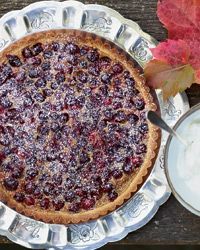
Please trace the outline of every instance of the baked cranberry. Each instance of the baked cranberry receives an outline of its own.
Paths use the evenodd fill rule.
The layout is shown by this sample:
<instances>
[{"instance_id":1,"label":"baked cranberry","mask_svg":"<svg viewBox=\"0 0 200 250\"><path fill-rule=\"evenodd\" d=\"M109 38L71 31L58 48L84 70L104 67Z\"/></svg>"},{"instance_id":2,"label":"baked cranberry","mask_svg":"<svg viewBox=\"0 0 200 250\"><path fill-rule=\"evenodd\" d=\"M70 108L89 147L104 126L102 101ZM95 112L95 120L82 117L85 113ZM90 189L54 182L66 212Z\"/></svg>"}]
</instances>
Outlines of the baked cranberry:
<instances>
[{"instance_id":1,"label":"baked cranberry","mask_svg":"<svg viewBox=\"0 0 200 250\"><path fill-rule=\"evenodd\" d=\"M53 207L55 208L55 211L57 211L61 210L64 206L64 201L59 199L55 199L57 200L53 200L52 205L53 203Z\"/></svg>"},{"instance_id":2,"label":"baked cranberry","mask_svg":"<svg viewBox=\"0 0 200 250\"><path fill-rule=\"evenodd\" d=\"M0 97L0 104L2 107L6 109L12 107L13 103L6 97Z\"/></svg>"},{"instance_id":3,"label":"baked cranberry","mask_svg":"<svg viewBox=\"0 0 200 250\"><path fill-rule=\"evenodd\" d=\"M79 211L80 207L80 203L76 202L69 204L68 209L71 213L72 212L77 213Z\"/></svg>"},{"instance_id":4,"label":"baked cranberry","mask_svg":"<svg viewBox=\"0 0 200 250\"><path fill-rule=\"evenodd\" d=\"M66 105L72 106L76 104L76 100L74 96L68 95L67 94L64 101Z\"/></svg>"},{"instance_id":5,"label":"baked cranberry","mask_svg":"<svg viewBox=\"0 0 200 250\"><path fill-rule=\"evenodd\" d=\"M32 105L34 102L29 92L26 92L23 97L23 101L24 99L23 103L24 107L28 107Z\"/></svg>"},{"instance_id":6,"label":"baked cranberry","mask_svg":"<svg viewBox=\"0 0 200 250\"><path fill-rule=\"evenodd\" d=\"M24 189L27 194L33 194L36 188L36 185L34 183L30 182L29 182L26 184L25 185Z\"/></svg>"},{"instance_id":7,"label":"baked cranberry","mask_svg":"<svg viewBox=\"0 0 200 250\"><path fill-rule=\"evenodd\" d=\"M78 60L77 56L73 55L67 55L67 57L66 58L68 63L74 66L78 64Z\"/></svg>"},{"instance_id":8,"label":"baked cranberry","mask_svg":"<svg viewBox=\"0 0 200 250\"><path fill-rule=\"evenodd\" d=\"M134 101L136 109L139 110L143 110L145 106L144 100L140 99L136 100L135 99L135 103Z\"/></svg>"},{"instance_id":9,"label":"baked cranberry","mask_svg":"<svg viewBox=\"0 0 200 250\"><path fill-rule=\"evenodd\" d=\"M50 70L51 66L50 62L46 61L42 63L41 66L42 70L46 71L49 70Z\"/></svg>"},{"instance_id":10,"label":"baked cranberry","mask_svg":"<svg viewBox=\"0 0 200 250\"><path fill-rule=\"evenodd\" d=\"M39 126L37 130L39 134L40 133L42 135L48 135L50 131L49 126L48 128L48 124L45 123L45 124Z\"/></svg>"},{"instance_id":11,"label":"baked cranberry","mask_svg":"<svg viewBox=\"0 0 200 250\"><path fill-rule=\"evenodd\" d=\"M34 95L34 99L39 102L44 102L45 98L45 97L42 93L38 93Z\"/></svg>"},{"instance_id":12,"label":"baked cranberry","mask_svg":"<svg viewBox=\"0 0 200 250\"><path fill-rule=\"evenodd\" d=\"M65 201L70 202L72 202L74 200L75 196L75 194L73 190L70 190L64 194Z\"/></svg>"},{"instance_id":13,"label":"baked cranberry","mask_svg":"<svg viewBox=\"0 0 200 250\"><path fill-rule=\"evenodd\" d=\"M88 64L87 61L80 61L79 65L81 68L85 68L86 69Z\"/></svg>"},{"instance_id":14,"label":"baked cranberry","mask_svg":"<svg viewBox=\"0 0 200 250\"><path fill-rule=\"evenodd\" d=\"M65 184L66 188L69 189L73 188L75 184L75 182L71 179L67 178Z\"/></svg>"},{"instance_id":15,"label":"baked cranberry","mask_svg":"<svg viewBox=\"0 0 200 250\"><path fill-rule=\"evenodd\" d=\"M141 167L139 166L143 163L143 159L141 157L137 156L133 157L132 157L131 161L134 167L136 168Z\"/></svg>"},{"instance_id":16,"label":"baked cranberry","mask_svg":"<svg viewBox=\"0 0 200 250\"><path fill-rule=\"evenodd\" d=\"M128 87L133 87L135 84L135 80L133 78L129 77L127 79L126 77L125 83L126 83Z\"/></svg>"},{"instance_id":17,"label":"baked cranberry","mask_svg":"<svg viewBox=\"0 0 200 250\"><path fill-rule=\"evenodd\" d=\"M138 129L141 134L144 134L148 132L148 124L144 123L142 124L138 127Z\"/></svg>"},{"instance_id":18,"label":"baked cranberry","mask_svg":"<svg viewBox=\"0 0 200 250\"><path fill-rule=\"evenodd\" d=\"M121 64L117 63L113 65L112 68L112 69L115 74L119 74L123 72L123 68Z\"/></svg>"},{"instance_id":19,"label":"baked cranberry","mask_svg":"<svg viewBox=\"0 0 200 250\"><path fill-rule=\"evenodd\" d=\"M81 164L84 164L89 162L90 160L89 155L85 152L84 151L80 153L79 158Z\"/></svg>"},{"instance_id":20,"label":"baked cranberry","mask_svg":"<svg viewBox=\"0 0 200 250\"><path fill-rule=\"evenodd\" d=\"M69 119L69 117L68 113L62 113L59 118L59 121L62 123L66 123Z\"/></svg>"},{"instance_id":21,"label":"baked cranberry","mask_svg":"<svg viewBox=\"0 0 200 250\"><path fill-rule=\"evenodd\" d=\"M19 183L15 178L11 177L6 177L3 181L3 183L6 189L10 191L14 191L17 190Z\"/></svg>"},{"instance_id":22,"label":"baked cranberry","mask_svg":"<svg viewBox=\"0 0 200 250\"><path fill-rule=\"evenodd\" d=\"M112 104L112 99L110 98L106 98L103 103L104 103L104 105L108 106Z\"/></svg>"},{"instance_id":23,"label":"baked cranberry","mask_svg":"<svg viewBox=\"0 0 200 250\"><path fill-rule=\"evenodd\" d=\"M58 51L60 48L60 44L57 42L52 42L51 47L54 51Z\"/></svg>"},{"instance_id":24,"label":"baked cranberry","mask_svg":"<svg viewBox=\"0 0 200 250\"><path fill-rule=\"evenodd\" d=\"M123 174L122 171L118 170L120 169L116 169L112 171L112 176L116 179L120 179L121 178Z\"/></svg>"},{"instance_id":25,"label":"baked cranberry","mask_svg":"<svg viewBox=\"0 0 200 250\"><path fill-rule=\"evenodd\" d=\"M111 61L111 59L107 57L101 57L99 61L100 68L101 67L108 67L110 65Z\"/></svg>"},{"instance_id":26,"label":"baked cranberry","mask_svg":"<svg viewBox=\"0 0 200 250\"><path fill-rule=\"evenodd\" d=\"M129 174L133 173L134 169L134 167L132 163L129 158L127 158L122 168L124 172L124 173Z\"/></svg>"},{"instance_id":27,"label":"baked cranberry","mask_svg":"<svg viewBox=\"0 0 200 250\"><path fill-rule=\"evenodd\" d=\"M23 174L24 168L25 167L19 166L15 169L14 170L12 173L12 177L17 178L21 178Z\"/></svg>"},{"instance_id":28,"label":"baked cranberry","mask_svg":"<svg viewBox=\"0 0 200 250\"><path fill-rule=\"evenodd\" d=\"M26 77L26 74L23 70L22 72L18 72L17 76L16 77L16 81L14 79L10 79L11 82L12 80L12 85L18 84L17 83L17 82L21 82L25 81Z\"/></svg>"},{"instance_id":29,"label":"baked cranberry","mask_svg":"<svg viewBox=\"0 0 200 250\"><path fill-rule=\"evenodd\" d=\"M60 72L56 74L55 77L56 80L58 84L59 84L65 81L65 74Z\"/></svg>"},{"instance_id":30,"label":"baked cranberry","mask_svg":"<svg viewBox=\"0 0 200 250\"><path fill-rule=\"evenodd\" d=\"M47 184L46 182L43 190L44 194L48 196L52 194L54 190L55 187L54 186L52 183L47 182Z\"/></svg>"},{"instance_id":31,"label":"baked cranberry","mask_svg":"<svg viewBox=\"0 0 200 250\"><path fill-rule=\"evenodd\" d=\"M22 54L24 58L31 58L33 56L33 52L32 51L29 47L25 47L22 51Z\"/></svg>"},{"instance_id":32,"label":"baked cranberry","mask_svg":"<svg viewBox=\"0 0 200 250\"><path fill-rule=\"evenodd\" d=\"M92 209L94 207L95 203L95 199L91 198L83 198L81 201L81 208L85 209L86 210Z\"/></svg>"},{"instance_id":33,"label":"baked cranberry","mask_svg":"<svg viewBox=\"0 0 200 250\"><path fill-rule=\"evenodd\" d=\"M62 176L60 175L54 174L52 177L53 184L54 183L57 187L57 185L61 185L62 183Z\"/></svg>"},{"instance_id":34,"label":"baked cranberry","mask_svg":"<svg viewBox=\"0 0 200 250\"><path fill-rule=\"evenodd\" d=\"M136 124L138 122L139 118L137 115L133 114L129 114L128 117L129 122L132 124Z\"/></svg>"},{"instance_id":35,"label":"baked cranberry","mask_svg":"<svg viewBox=\"0 0 200 250\"><path fill-rule=\"evenodd\" d=\"M73 66L69 66L69 65L64 68L66 69L64 69L67 74L72 74L73 70Z\"/></svg>"},{"instance_id":36,"label":"baked cranberry","mask_svg":"<svg viewBox=\"0 0 200 250\"><path fill-rule=\"evenodd\" d=\"M31 196L25 196L25 200L24 200L26 205L31 206L35 204L35 199Z\"/></svg>"},{"instance_id":37,"label":"baked cranberry","mask_svg":"<svg viewBox=\"0 0 200 250\"><path fill-rule=\"evenodd\" d=\"M104 115L106 119L107 120L112 120L114 116L112 109L107 109L104 111Z\"/></svg>"},{"instance_id":38,"label":"baked cranberry","mask_svg":"<svg viewBox=\"0 0 200 250\"><path fill-rule=\"evenodd\" d=\"M8 147L4 147L3 151L1 152L0 150L0 162L1 168L3 168L2 164L5 158L11 154L12 152L12 150Z\"/></svg>"},{"instance_id":39,"label":"baked cranberry","mask_svg":"<svg viewBox=\"0 0 200 250\"><path fill-rule=\"evenodd\" d=\"M141 144L137 146L136 150L136 154L141 154L146 153L147 149L147 148L145 144Z\"/></svg>"},{"instance_id":40,"label":"baked cranberry","mask_svg":"<svg viewBox=\"0 0 200 250\"><path fill-rule=\"evenodd\" d=\"M42 78L38 79L35 83L35 86L38 88L44 88L46 85L46 81L43 79Z\"/></svg>"},{"instance_id":41,"label":"baked cranberry","mask_svg":"<svg viewBox=\"0 0 200 250\"><path fill-rule=\"evenodd\" d=\"M89 52L89 47L85 46L84 46L80 48L80 55L84 55L87 54L88 50Z\"/></svg>"},{"instance_id":42,"label":"baked cranberry","mask_svg":"<svg viewBox=\"0 0 200 250\"><path fill-rule=\"evenodd\" d=\"M40 111L38 115L39 119L43 121L47 121L48 119L48 113L44 112L45 111Z\"/></svg>"},{"instance_id":43,"label":"baked cranberry","mask_svg":"<svg viewBox=\"0 0 200 250\"><path fill-rule=\"evenodd\" d=\"M55 70L63 73L65 68L65 66L62 62L60 63L56 62L58 63L56 63L53 65L54 69Z\"/></svg>"},{"instance_id":44,"label":"baked cranberry","mask_svg":"<svg viewBox=\"0 0 200 250\"><path fill-rule=\"evenodd\" d=\"M91 50L87 53L87 57L89 61L94 62L98 60L99 58L99 54L97 50Z\"/></svg>"},{"instance_id":45,"label":"baked cranberry","mask_svg":"<svg viewBox=\"0 0 200 250\"><path fill-rule=\"evenodd\" d=\"M111 78L112 78L111 74L107 73L103 73L105 74L102 74L101 79L102 82L106 84L110 84L111 82Z\"/></svg>"},{"instance_id":46,"label":"baked cranberry","mask_svg":"<svg viewBox=\"0 0 200 250\"><path fill-rule=\"evenodd\" d=\"M75 54L80 52L80 51L79 47L75 44L74 43L70 43L66 45L65 46L65 51L70 52L68 53Z\"/></svg>"},{"instance_id":47,"label":"baked cranberry","mask_svg":"<svg viewBox=\"0 0 200 250\"><path fill-rule=\"evenodd\" d=\"M102 186L102 190L105 192L109 192L113 190L113 185L111 183L107 183Z\"/></svg>"},{"instance_id":48,"label":"baked cranberry","mask_svg":"<svg viewBox=\"0 0 200 250\"><path fill-rule=\"evenodd\" d=\"M119 109L123 107L122 103L118 101L116 101L113 103L113 107L116 111L116 109Z\"/></svg>"},{"instance_id":49,"label":"baked cranberry","mask_svg":"<svg viewBox=\"0 0 200 250\"><path fill-rule=\"evenodd\" d=\"M53 93L54 92L50 89L44 89L43 92L43 96L46 97L50 97Z\"/></svg>"},{"instance_id":50,"label":"baked cranberry","mask_svg":"<svg viewBox=\"0 0 200 250\"><path fill-rule=\"evenodd\" d=\"M50 200L48 198L44 198L44 199L40 201L40 207L47 210L50 206Z\"/></svg>"},{"instance_id":51,"label":"baked cranberry","mask_svg":"<svg viewBox=\"0 0 200 250\"><path fill-rule=\"evenodd\" d=\"M133 88L129 88L128 91L127 96L129 93L129 96L131 96L134 97L132 96L137 97L139 93L139 92L135 87ZM133 104L134 104L134 103L133 102Z\"/></svg>"},{"instance_id":52,"label":"baked cranberry","mask_svg":"<svg viewBox=\"0 0 200 250\"><path fill-rule=\"evenodd\" d=\"M54 91L55 90L59 88L59 83L55 81L51 83L51 87Z\"/></svg>"},{"instance_id":53,"label":"baked cranberry","mask_svg":"<svg viewBox=\"0 0 200 250\"><path fill-rule=\"evenodd\" d=\"M52 107L52 109L58 112L58 111L62 111L64 107L64 105L60 102L59 101L55 103Z\"/></svg>"},{"instance_id":54,"label":"baked cranberry","mask_svg":"<svg viewBox=\"0 0 200 250\"><path fill-rule=\"evenodd\" d=\"M32 78L38 78L40 75L40 70L39 72L38 68L31 68L28 72L29 77Z\"/></svg>"},{"instance_id":55,"label":"baked cranberry","mask_svg":"<svg viewBox=\"0 0 200 250\"><path fill-rule=\"evenodd\" d=\"M124 97L124 93L123 89L119 87L115 87L114 97L117 98L123 99Z\"/></svg>"},{"instance_id":56,"label":"baked cranberry","mask_svg":"<svg viewBox=\"0 0 200 250\"><path fill-rule=\"evenodd\" d=\"M113 81L115 88L120 86L122 83L122 81L117 77L116 76L113 80Z\"/></svg>"},{"instance_id":57,"label":"baked cranberry","mask_svg":"<svg viewBox=\"0 0 200 250\"><path fill-rule=\"evenodd\" d=\"M130 137L130 142L134 144L139 144L141 142L142 138L141 134L137 133L138 134L135 134L131 136Z\"/></svg>"},{"instance_id":58,"label":"baked cranberry","mask_svg":"<svg viewBox=\"0 0 200 250\"><path fill-rule=\"evenodd\" d=\"M41 60L39 57L33 57L29 59L28 62L30 65L40 65L42 61Z\"/></svg>"},{"instance_id":59,"label":"baked cranberry","mask_svg":"<svg viewBox=\"0 0 200 250\"><path fill-rule=\"evenodd\" d=\"M0 138L0 144L4 146L8 146L10 144L10 140L8 136L8 134L3 134L5 135L1 135Z\"/></svg>"},{"instance_id":60,"label":"baked cranberry","mask_svg":"<svg viewBox=\"0 0 200 250\"><path fill-rule=\"evenodd\" d=\"M51 130L55 132L60 129L60 127L58 123L57 122L53 122L51 125Z\"/></svg>"},{"instance_id":61,"label":"baked cranberry","mask_svg":"<svg viewBox=\"0 0 200 250\"><path fill-rule=\"evenodd\" d=\"M100 74L100 69L98 65L96 64L91 65L89 66L88 71L91 75L95 76L99 76Z\"/></svg>"},{"instance_id":62,"label":"baked cranberry","mask_svg":"<svg viewBox=\"0 0 200 250\"><path fill-rule=\"evenodd\" d=\"M47 157L46 155L47 160L51 162L52 161L56 160L57 155L55 151L56 150L51 149L53 150L51 150L48 152L47 153Z\"/></svg>"},{"instance_id":63,"label":"baked cranberry","mask_svg":"<svg viewBox=\"0 0 200 250\"><path fill-rule=\"evenodd\" d=\"M89 190L91 195L93 196L94 195L98 197L100 196L101 190L97 187L92 187L94 188L90 188L90 190Z\"/></svg>"},{"instance_id":64,"label":"baked cranberry","mask_svg":"<svg viewBox=\"0 0 200 250\"><path fill-rule=\"evenodd\" d=\"M39 173L37 169L33 168L31 168L27 170L26 173L28 179L32 179L36 177L38 174Z\"/></svg>"},{"instance_id":65,"label":"baked cranberry","mask_svg":"<svg viewBox=\"0 0 200 250\"><path fill-rule=\"evenodd\" d=\"M7 55L8 60L9 64L13 67L20 67L22 65L21 61L19 57L15 55Z\"/></svg>"},{"instance_id":66,"label":"baked cranberry","mask_svg":"<svg viewBox=\"0 0 200 250\"><path fill-rule=\"evenodd\" d=\"M50 175L47 173L42 173L44 174L40 175L39 180L42 181L46 181L49 177Z\"/></svg>"},{"instance_id":67,"label":"baked cranberry","mask_svg":"<svg viewBox=\"0 0 200 250\"><path fill-rule=\"evenodd\" d=\"M17 193L14 195L14 199L18 202L23 202L25 198L25 195L22 193Z\"/></svg>"},{"instance_id":68,"label":"baked cranberry","mask_svg":"<svg viewBox=\"0 0 200 250\"><path fill-rule=\"evenodd\" d=\"M1 67L0 78L0 85L4 84L6 80L12 76L13 75L12 68L6 64Z\"/></svg>"},{"instance_id":69,"label":"baked cranberry","mask_svg":"<svg viewBox=\"0 0 200 250\"><path fill-rule=\"evenodd\" d=\"M43 48L41 43L37 43L33 45L32 48L33 55L35 55L35 56L39 54L43 51Z\"/></svg>"},{"instance_id":70,"label":"baked cranberry","mask_svg":"<svg viewBox=\"0 0 200 250\"><path fill-rule=\"evenodd\" d=\"M87 195L87 191L86 193L85 190L82 188L76 188L75 193L77 196L82 197Z\"/></svg>"},{"instance_id":71,"label":"baked cranberry","mask_svg":"<svg viewBox=\"0 0 200 250\"><path fill-rule=\"evenodd\" d=\"M118 193L116 191L112 190L108 195L108 197L110 201L114 201L118 196Z\"/></svg>"},{"instance_id":72,"label":"baked cranberry","mask_svg":"<svg viewBox=\"0 0 200 250\"><path fill-rule=\"evenodd\" d=\"M43 193L42 189L38 186L37 186L34 191L34 196L39 199L41 199L43 197Z\"/></svg>"},{"instance_id":73,"label":"baked cranberry","mask_svg":"<svg viewBox=\"0 0 200 250\"><path fill-rule=\"evenodd\" d=\"M59 186L57 187L55 187L53 191L53 193L54 197L58 197L59 195L63 194L64 190L63 187Z\"/></svg>"},{"instance_id":74,"label":"baked cranberry","mask_svg":"<svg viewBox=\"0 0 200 250\"><path fill-rule=\"evenodd\" d=\"M109 181L111 177L111 172L108 168L107 170L104 170L102 177L105 181ZM110 157L110 159L111 159L111 158Z\"/></svg>"},{"instance_id":75,"label":"baked cranberry","mask_svg":"<svg viewBox=\"0 0 200 250\"><path fill-rule=\"evenodd\" d=\"M79 73L78 71L78 76L77 77L80 82L85 83L87 82L88 77L87 73L86 73L82 71L80 71Z\"/></svg>"},{"instance_id":76,"label":"baked cranberry","mask_svg":"<svg viewBox=\"0 0 200 250\"><path fill-rule=\"evenodd\" d=\"M127 115L123 112L125 111L118 111L115 116L115 120L116 122L120 122L121 123L126 121L127 119Z\"/></svg>"}]
</instances>

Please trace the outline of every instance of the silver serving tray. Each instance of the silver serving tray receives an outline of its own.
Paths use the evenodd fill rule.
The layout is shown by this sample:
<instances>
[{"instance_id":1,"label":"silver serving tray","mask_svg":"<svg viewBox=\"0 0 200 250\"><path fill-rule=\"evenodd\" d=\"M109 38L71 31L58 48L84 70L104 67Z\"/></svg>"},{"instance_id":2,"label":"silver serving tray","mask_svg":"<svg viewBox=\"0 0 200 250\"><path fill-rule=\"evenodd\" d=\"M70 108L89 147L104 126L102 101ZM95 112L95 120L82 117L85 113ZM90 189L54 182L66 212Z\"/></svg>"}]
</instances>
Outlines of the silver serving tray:
<instances>
[{"instance_id":1,"label":"silver serving tray","mask_svg":"<svg viewBox=\"0 0 200 250\"><path fill-rule=\"evenodd\" d=\"M90 222L81 224L67 225L46 224L26 217L19 214L12 210L4 204L0 203L0 234L6 236L12 241L26 247L36 249L40 248L63 249L95 249L109 242L117 241L125 237L128 233L136 230L147 224L157 211L162 204L167 200L170 195L170 190L163 169L163 148L166 142L167 136L164 132L162 138L162 143L158 158L151 174L141 189L125 205L114 212L100 219ZM95 33L104 37L116 43L129 53L142 67L150 60L152 56L149 48L155 47L156 42L152 37L141 30L137 23L124 18L117 12L104 6L96 5L85 5L76 1L55 2L47 1L32 4L22 10L9 12L0 19L0 51L16 40L26 35L42 30L46 30L58 28L73 28ZM188 101L185 94L179 94L165 103L162 100L161 92L157 92L161 108L162 117L171 125L175 124L179 117L189 109Z\"/></svg>"}]
</instances>

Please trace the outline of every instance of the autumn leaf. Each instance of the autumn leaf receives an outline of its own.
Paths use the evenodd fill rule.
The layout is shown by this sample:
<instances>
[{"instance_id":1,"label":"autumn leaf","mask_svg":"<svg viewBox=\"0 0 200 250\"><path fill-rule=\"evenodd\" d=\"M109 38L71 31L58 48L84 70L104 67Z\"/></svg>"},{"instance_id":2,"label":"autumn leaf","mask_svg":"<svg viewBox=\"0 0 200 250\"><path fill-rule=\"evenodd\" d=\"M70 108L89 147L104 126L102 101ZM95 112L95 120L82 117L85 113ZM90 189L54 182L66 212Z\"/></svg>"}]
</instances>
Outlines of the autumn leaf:
<instances>
[{"instance_id":1,"label":"autumn leaf","mask_svg":"<svg viewBox=\"0 0 200 250\"><path fill-rule=\"evenodd\" d=\"M185 40L186 39L195 38L199 39L200 29L199 22L200 24L200 1L198 0L161 0L163 1L158 1L158 5L157 14L160 20L168 31L169 37L171 39L181 39Z\"/></svg>"},{"instance_id":2,"label":"autumn leaf","mask_svg":"<svg viewBox=\"0 0 200 250\"><path fill-rule=\"evenodd\" d=\"M158 5L157 14L160 20L168 31L168 35L170 39L176 40L180 39L185 41L190 48L191 52L191 59L190 57L191 65L196 69L200 69L200 59L199 61L200 50L200 0L164 0L162 1L158 1Z\"/></svg>"},{"instance_id":3,"label":"autumn leaf","mask_svg":"<svg viewBox=\"0 0 200 250\"><path fill-rule=\"evenodd\" d=\"M162 61L157 60L153 60L149 63L148 63L145 69L145 76L148 82L149 86L150 86L157 89L157 88L161 88L163 93L163 99L165 100L170 96L175 96L178 92L182 92L183 91L190 86L195 80L195 72L194 70L189 64L182 66L174 68L168 64Z\"/></svg>"},{"instance_id":4,"label":"autumn leaf","mask_svg":"<svg viewBox=\"0 0 200 250\"><path fill-rule=\"evenodd\" d=\"M157 13L160 20L168 31L168 34L170 39L161 43L154 49L152 49L153 59L145 66L144 72L149 86L162 89L164 99L167 99L170 95L174 96L179 92L181 92L190 87L192 83L200 83L200 24L200 0L163 0L158 2L158 8Z\"/></svg>"},{"instance_id":5,"label":"autumn leaf","mask_svg":"<svg viewBox=\"0 0 200 250\"><path fill-rule=\"evenodd\" d=\"M151 51L154 57L155 58L159 60L163 61L171 65L172 66L178 66L186 64L189 62L190 54L190 49L186 42L185 42L182 40L174 41L176 40L168 40L165 42L163 42L158 45L155 49L151 49Z\"/></svg>"}]
</instances>

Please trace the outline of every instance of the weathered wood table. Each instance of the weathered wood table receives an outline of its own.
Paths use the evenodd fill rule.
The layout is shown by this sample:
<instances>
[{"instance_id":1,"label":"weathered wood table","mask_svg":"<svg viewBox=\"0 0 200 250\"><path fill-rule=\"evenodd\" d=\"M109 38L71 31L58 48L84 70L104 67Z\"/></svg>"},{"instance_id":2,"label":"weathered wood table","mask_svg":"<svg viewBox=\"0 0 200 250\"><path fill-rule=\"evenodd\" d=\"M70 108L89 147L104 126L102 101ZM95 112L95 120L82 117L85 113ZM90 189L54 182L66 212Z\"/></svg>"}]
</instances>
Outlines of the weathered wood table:
<instances>
[{"instance_id":1,"label":"weathered wood table","mask_svg":"<svg viewBox=\"0 0 200 250\"><path fill-rule=\"evenodd\" d=\"M145 226L139 230L133 233L131 233L125 238L119 242L111 243L106 247L101 248L104 249L109 249L113 248L118 249L122 249L126 246L127 250L131 245L168 244L196 244L200 245L200 218L192 214L186 210L177 202L173 196L172 196L159 210L155 217ZM127 0L123 1L119 0L91 0L89 1L81 1L85 3L95 3L105 5L118 11L127 18L134 20L140 25L142 29L151 35L159 41L165 39L167 35L164 29L157 18L156 11L157 0ZM20 9L36 1L30 0L0 0L0 16L12 10ZM200 86L194 85L187 92L191 107L192 106L200 102ZM4 237L0 237L0 249L5 249L1 244L5 243L9 244L13 244Z\"/></svg>"}]
</instances>

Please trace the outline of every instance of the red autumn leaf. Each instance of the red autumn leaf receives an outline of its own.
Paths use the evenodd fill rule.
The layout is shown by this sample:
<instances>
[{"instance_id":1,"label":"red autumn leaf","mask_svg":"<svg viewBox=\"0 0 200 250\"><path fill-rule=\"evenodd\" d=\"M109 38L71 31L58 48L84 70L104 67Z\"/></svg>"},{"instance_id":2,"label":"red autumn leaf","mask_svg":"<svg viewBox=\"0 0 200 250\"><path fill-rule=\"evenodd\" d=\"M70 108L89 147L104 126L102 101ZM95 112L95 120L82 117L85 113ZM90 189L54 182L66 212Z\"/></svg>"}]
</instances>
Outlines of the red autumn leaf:
<instances>
[{"instance_id":1,"label":"red autumn leaf","mask_svg":"<svg viewBox=\"0 0 200 250\"><path fill-rule=\"evenodd\" d=\"M158 7L157 14L160 20L164 25L168 31L169 33L169 38L172 39L186 39L191 38L191 36L199 39L200 27L199 28L200 18L200 1L198 0L163 0L158 2Z\"/></svg>"},{"instance_id":2,"label":"red autumn leaf","mask_svg":"<svg viewBox=\"0 0 200 250\"><path fill-rule=\"evenodd\" d=\"M200 0L164 0L158 2L158 8L157 13L160 20L164 25L168 31L168 35L170 39L175 39L173 40L181 39L185 41L191 50L191 56L190 61L192 66L196 69L200 69L200 62L199 58L200 50L200 11Z\"/></svg>"},{"instance_id":3,"label":"red autumn leaf","mask_svg":"<svg viewBox=\"0 0 200 250\"><path fill-rule=\"evenodd\" d=\"M162 88L164 100L173 94L173 96L191 86L192 82L200 83L200 58L199 60L200 51L200 0L162 0L158 2L158 9L157 13L160 20L164 25L168 31L170 40L161 43L154 49L152 49L153 59L146 66L144 70L147 81L149 85L155 88Z\"/></svg>"},{"instance_id":4,"label":"red autumn leaf","mask_svg":"<svg viewBox=\"0 0 200 250\"><path fill-rule=\"evenodd\" d=\"M185 42L181 40L176 41L174 40L168 40L165 42L163 42L158 45L155 49L151 49L153 56L157 59L165 62L172 66L178 66L186 64L189 62L190 53L190 49L186 42Z\"/></svg>"}]
</instances>

